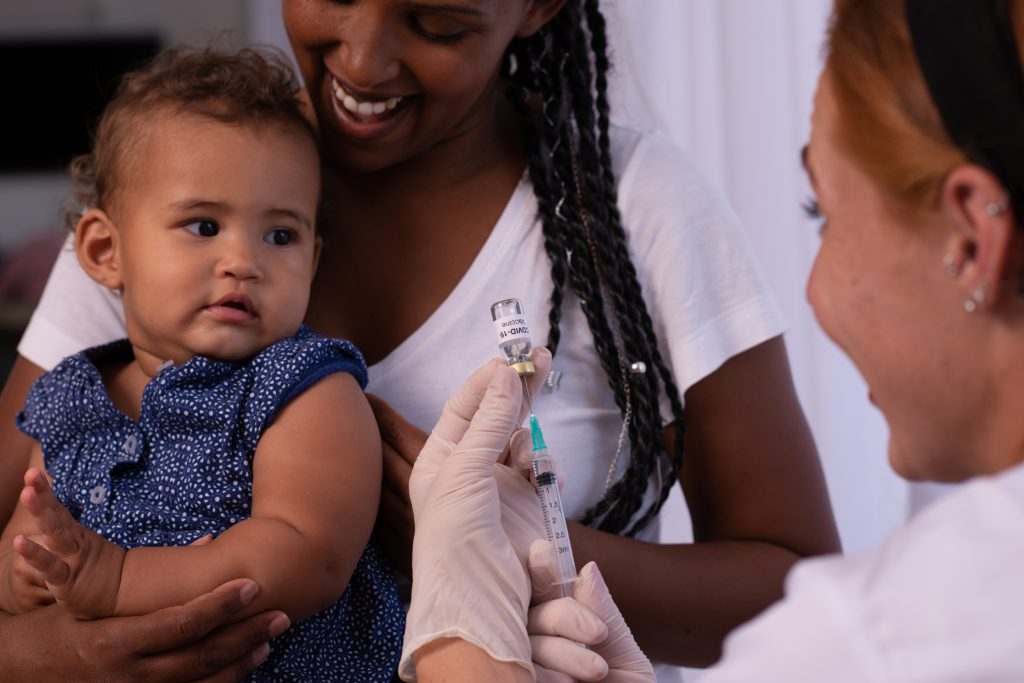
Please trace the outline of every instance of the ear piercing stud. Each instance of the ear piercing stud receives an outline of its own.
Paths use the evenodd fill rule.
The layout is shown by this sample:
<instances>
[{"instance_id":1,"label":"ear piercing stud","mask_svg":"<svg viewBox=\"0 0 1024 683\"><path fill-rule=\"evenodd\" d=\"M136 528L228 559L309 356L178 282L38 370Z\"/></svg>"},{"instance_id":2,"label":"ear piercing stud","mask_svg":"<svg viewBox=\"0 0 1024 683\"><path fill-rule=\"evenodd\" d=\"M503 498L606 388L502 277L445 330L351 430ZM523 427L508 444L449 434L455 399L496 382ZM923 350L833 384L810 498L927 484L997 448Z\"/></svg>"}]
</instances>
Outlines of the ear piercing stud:
<instances>
[{"instance_id":1,"label":"ear piercing stud","mask_svg":"<svg viewBox=\"0 0 1024 683\"><path fill-rule=\"evenodd\" d=\"M983 303L987 297L989 286L988 282L983 280L977 286L970 298L966 299L964 302L964 310L968 313L972 313L976 311L979 305Z\"/></svg>"},{"instance_id":2,"label":"ear piercing stud","mask_svg":"<svg viewBox=\"0 0 1024 683\"><path fill-rule=\"evenodd\" d=\"M1009 201L1008 197L1004 197L1000 202L996 203L995 202L987 204L985 208L986 213L990 216L998 216L1008 209Z\"/></svg>"},{"instance_id":3,"label":"ear piercing stud","mask_svg":"<svg viewBox=\"0 0 1024 683\"><path fill-rule=\"evenodd\" d=\"M943 264L947 275L951 278L957 278L961 273L961 268L953 255L946 255L943 260Z\"/></svg>"}]
</instances>

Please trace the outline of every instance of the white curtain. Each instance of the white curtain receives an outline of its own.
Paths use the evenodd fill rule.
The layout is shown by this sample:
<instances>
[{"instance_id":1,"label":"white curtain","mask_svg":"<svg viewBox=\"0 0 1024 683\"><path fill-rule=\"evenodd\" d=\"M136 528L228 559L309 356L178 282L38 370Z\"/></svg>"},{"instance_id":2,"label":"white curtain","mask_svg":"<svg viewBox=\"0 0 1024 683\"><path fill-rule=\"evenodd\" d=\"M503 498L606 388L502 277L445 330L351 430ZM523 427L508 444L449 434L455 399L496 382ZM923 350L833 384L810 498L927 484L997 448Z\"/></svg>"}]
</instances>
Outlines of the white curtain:
<instances>
[{"instance_id":1,"label":"white curtain","mask_svg":"<svg viewBox=\"0 0 1024 683\"><path fill-rule=\"evenodd\" d=\"M817 226L803 215L800 204L811 194L799 161L799 150L807 140L813 92L821 64L821 51L830 4L829 0L604 0L616 67L612 82L614 115L621 121L658 127L670 133L732 203L757 250L763 270L786 315L789 326L786 340L798 392L818 443L845 548L852 551L875 544L906 517L908 488L887 466L885 424L867 400L867 389L847 358L819 331L803 292L817 246ZM686 530L678 524L665 535L670 539L686 538ZM682 510L665 516L665 522L685 516Z\"/></svg>"}]
</instances>

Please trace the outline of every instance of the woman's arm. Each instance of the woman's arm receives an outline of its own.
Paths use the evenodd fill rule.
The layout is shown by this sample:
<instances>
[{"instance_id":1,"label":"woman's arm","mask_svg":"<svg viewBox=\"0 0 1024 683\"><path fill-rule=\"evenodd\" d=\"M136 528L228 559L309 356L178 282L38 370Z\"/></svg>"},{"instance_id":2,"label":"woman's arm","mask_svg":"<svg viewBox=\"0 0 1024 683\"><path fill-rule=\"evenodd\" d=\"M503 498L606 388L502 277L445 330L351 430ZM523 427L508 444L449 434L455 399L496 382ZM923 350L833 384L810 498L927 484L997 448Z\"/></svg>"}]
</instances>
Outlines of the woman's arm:
<instances>
[{"instance_id":1,"label":"woman's arm","mask_svg":"<svg viewBox=\"0 0 1024 683\"><path fill-rule=\"evenodd\" d=\"M653 658L683 665L707 665L719 659L723 636L782 596L783 578L800 557L839 551L840 545L815 447L795 394L782 339L777 337L736 356L686 392L685 464L680 477L693 522L695 543L679 545L650 544L571 524L575 560L580 565L596 560L642 649ZM675 430L666 429L666 440L670 442Z\"/></svg>"},{"instance_id":2,"label":"woman's arm","mask_svg":"<svg viewBox=\"0 0 1024 683\"><path fill-rule=\"evenodd\" d=\"M263 588L249 612L270 608L283 609L294 620L307 617L331 605L344 590L371 534L378 503L381 475L379 434L363 393L352 376L340 372L323 379L288 404L260 440L254 459L252 518L235 525L207 545L178 548L140 548L129 551L125 560L116 609L117 614L140 614L185 601L234 576L249 576Z\"/></svg>"},{"instance_id":3,"label":"woman's arm","mask_svg":"<svg viewBox=\"0 0 1024 683\"><path fill-rule=\"evenodd\" d=\"M21 409L32 383L43 373L43 369L19 355L9 375L0 397L0 520L6 524L16 506L19 494L23 486L23 479L35 441L19 431L15 425L15 417Z\"/></svg>"},{"instance_id":4,"label":"woman's arm","mask_svg":"<svg viewBox=\"0 0 1024 683\"><path fill-rule=\"evenodd\" d=\"M481 649L459 638L449 638L431 642L419 649L414 656L418 683L477 683L481 681L489 681L493 683L530 683L533 679L530 673L523 667L513 663L496 661Z\"/></svg>"}]
</instances>

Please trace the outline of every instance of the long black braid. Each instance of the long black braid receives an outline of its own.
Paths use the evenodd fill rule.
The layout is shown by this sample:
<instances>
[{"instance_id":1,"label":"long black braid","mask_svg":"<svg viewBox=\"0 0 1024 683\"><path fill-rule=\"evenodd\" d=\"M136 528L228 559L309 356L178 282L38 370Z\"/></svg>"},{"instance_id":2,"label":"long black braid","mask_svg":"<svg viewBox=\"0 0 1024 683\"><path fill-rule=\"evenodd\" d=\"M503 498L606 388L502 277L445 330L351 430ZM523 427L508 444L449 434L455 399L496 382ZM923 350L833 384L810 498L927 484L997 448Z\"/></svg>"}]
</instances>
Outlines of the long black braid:
<instances>
[{"instance_id":1,"label":"long black braid","mask_svg":"<svg viewBox=\"0 0 1024 683\"><path fill-rule=\"evenodd\" d=\"M581 302L600 361L628 429L632 455L623 477L609 488L603 499L587 510L580 522L608 532L634 535L656 515L678 477L683 455L683 411L678 389L658 350L655 333L629 253L617 203L617 192L610 154L607 76L610 67L605 22L596 0L569 0L556 17L532 37L512 42L502 71L510 87L510 96L520 116L529 156L529 174L536 195L546 251L551 263L553 285L547 344L553 354L557 352L564 288L567 282ZM629 522L641 507L644 491L664 452L658 397L661 386L669 398L677 432L669 469L657 500L627 529ZM638 362L655 371L635 374L626 367Z\"/></svg>"}]
</instances>

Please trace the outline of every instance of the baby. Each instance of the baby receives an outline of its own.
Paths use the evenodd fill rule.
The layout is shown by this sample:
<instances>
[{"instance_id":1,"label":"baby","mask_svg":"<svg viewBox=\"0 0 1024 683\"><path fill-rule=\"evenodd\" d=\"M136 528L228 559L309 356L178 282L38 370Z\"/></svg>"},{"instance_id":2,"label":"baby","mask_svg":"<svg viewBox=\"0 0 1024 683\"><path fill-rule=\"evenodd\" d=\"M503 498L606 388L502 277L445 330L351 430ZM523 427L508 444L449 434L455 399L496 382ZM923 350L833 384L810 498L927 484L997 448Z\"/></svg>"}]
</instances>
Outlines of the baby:
<instances>
[{"instance_id":1,"label":"baby","mask_svg":"<svg viewBox=\"0 0 1024 683\"><path fill-rule=\"evenodd\" d=\"M86 207L75 227L75 253L88 276L121 295L128 338L69 357L34 384L17 425L37 441L18 507L0 538L0 608L16 614L55 601L82 618L140 614L187 601L234 577L251 577L261 588L247 614L281 608L296 623L272 644L272 654L250 680L390 681L398 663L404 617L386 559L370 539L378 505L381 471L379 434L363 393L367 373L360 353L348 342L320 337L302 325L321 244L316 228L320 183L316 135L303 115L294 75L280 58L250 50L227 54L210 50L166 52L125 78L99 123L92 154L72 164Z\"/></svg>"}]
</instances>

